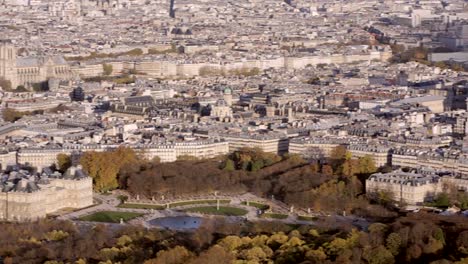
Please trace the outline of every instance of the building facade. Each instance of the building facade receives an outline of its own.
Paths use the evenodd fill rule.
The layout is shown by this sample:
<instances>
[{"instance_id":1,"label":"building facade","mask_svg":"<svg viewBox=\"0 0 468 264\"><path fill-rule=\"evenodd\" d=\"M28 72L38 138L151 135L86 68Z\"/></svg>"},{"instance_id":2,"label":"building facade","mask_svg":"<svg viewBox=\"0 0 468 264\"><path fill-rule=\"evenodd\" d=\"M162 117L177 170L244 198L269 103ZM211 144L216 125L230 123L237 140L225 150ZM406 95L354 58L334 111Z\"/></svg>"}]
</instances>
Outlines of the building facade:
<instances>
[{"instance_id":1,"label":"building facade","mask_svg":"<svg viewBox=\"0 0 468 264\"><path fill-rule=\"evenodd\" d=\"M140 145L129 145L128 147L135 149L137 151L141 151L147 160L152 160L157 157L162 162L171 162L175 161L182 156L191 156L202 159L205 158L213 158L220 155L226 155L229 151L229 142L222 140L202 140L181 142ZM40 169L52 166L57 164L57 154L63 154L70 155L73 153L80 153L88 151L105 151L114 149L118 147L117 145L106 145L91 144L87 145L67 145L60 147L26 148L18 150L17 155L16 164L26 164ZM7 165L11 165L11 151L5 155L3 159L0 153L0 165L3 167Z\"/></svg>"},{"instance_id":2,"label":"building facade","mask_svg":"<svg viewBox=\"0 0 468 264\"><path fill-rule=\"evenodd\" d=\"M31 57L17 57L17 49L8 41L0 41L0 78L10 81L13 89L20 85L27 86L47 81L52 78L63 79L68 79L72 77L72 73L68 64L63 57L59 56Z\"/></svg>"},{"instance_id":3,"label":"building facade","mask_svg":"<svg viewBox=\"0 0 468 264\"><path fill-rule=\"evenodd\" d=\"M445 186L448 184L455 186L460 190L466 192L468 187L468 180L453 176L449 173L445 172L442 173L434 170L430 171L425 168L425 170L415 170L408 172L404 172L400 170L387 173L376 173L370 176L366 181L366 194L376 193L380 191L384 191L390 193L393 199L393 200L403 202L410 205L420 205L426 202L432 201L435 196L445 190Z\"/></svg>"},{"instance_id":4,"label":"building facade","mask_svg":"<svg viewBox=\"0 0 468 264\"><path fill-rule=\"evenodd\" d=\"M6 180L1 183L2 189L0 193L0 219L8 221L23 221L34 220L45 217L50 214L66 208L81 208L93 205L92 179L85 174L79 166L69 168L63 175L57 172L53 173L43 172L40 176L36 175L30 175L24 171L11 171L5 175Z\"/></svg>"}]
</instances>

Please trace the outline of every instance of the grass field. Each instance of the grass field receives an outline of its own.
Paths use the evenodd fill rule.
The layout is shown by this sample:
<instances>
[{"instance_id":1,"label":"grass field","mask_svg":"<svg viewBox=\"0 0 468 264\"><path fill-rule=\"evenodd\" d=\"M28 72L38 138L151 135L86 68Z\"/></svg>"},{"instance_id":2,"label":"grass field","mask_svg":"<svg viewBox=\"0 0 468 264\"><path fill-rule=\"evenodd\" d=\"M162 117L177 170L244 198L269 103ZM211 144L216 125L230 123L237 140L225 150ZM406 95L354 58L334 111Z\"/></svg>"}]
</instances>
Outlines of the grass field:
<instances>
[{"instance_id":1,"label":"grass field","mask_svg":"<svg viewBox=\"0 0 468 264\"><path fill-rule=\"evenodd\" d=\"M140 213L127 212L105 211L100 211L102 212L97 212L92 214L81 217L79 219L83 221L101 222L114 223L120 223L120 219L122 218L124 222L135 218L144 215Z\"/></svg>"},{"instance_id":2,"label":"grass field","mask_svg":"<svg viewBox=\"0 0 468 264\"><path fill-rule=\"evenodd\" d=\"M257 208L261 210L267 210L271 207L270 206L265 204L253 202L249 202L248 206L256 207ZM243 202L240 204L247 205L247 202Z\"/></svg>"},{"instance_id":3,"label":"grass field","mask_svg":"<svg viewBox=\"0 0 468 264\"><path fill-rule=\"evenodd\" d=\"M220 207L218 211L216 207L217 206L201 206L203 207L199 207L189 208L182 211L189 212L193 212L205 214L219 215L230 216L240 216L244 215L248 213L248 211L240 208L221 206Z\"/></svg>"},{"instance_id":4,"label":"grass field","mask_svg":"<svg viewBox=\"0 0 468 264\"><path fill-rule=\"evenodd\" d=\"M271 213L264 213L266 214L262 214L261 217L264 218L283 219L289 218L287 217L289 216L285 214Z\"/></svg>"},{"instance_id":5,"label":"grass field","mask_svg":"<svg viewBox=\"0 0 468 264\"><path fill-rule=\"evenodd\" d=\"M165 208L166 207L161 205L147 204L139 204L125 203L117 206L117 207L122 208L142 209L147 209L164 210Z\"/></svg>"},{"instance_id":6,"label":"grass field","mask_svg":"<svg viewBox=\"0 0 468 264\"><path fill-rule=\"evenodd\" d=\"M312 216L298 216L298 218L296 219L303 221L315 221L319 218Z\"/></svg>"},{"instance_id":7,"label":"grass field","mask_svg":"<svg viewBox=\"0 0 468 264\"><path fill-rule=\"evenodd\" d=\"M171 203L169 204L169 208L171 208L181 206L189 205L206 204L216 204L218 200L214 199L210 199L212 200L201 200L187 201ZM230 200L223 199L225 200L220 199L220 204L226 204L230 203Z\"/></svg>"}]
</instances>

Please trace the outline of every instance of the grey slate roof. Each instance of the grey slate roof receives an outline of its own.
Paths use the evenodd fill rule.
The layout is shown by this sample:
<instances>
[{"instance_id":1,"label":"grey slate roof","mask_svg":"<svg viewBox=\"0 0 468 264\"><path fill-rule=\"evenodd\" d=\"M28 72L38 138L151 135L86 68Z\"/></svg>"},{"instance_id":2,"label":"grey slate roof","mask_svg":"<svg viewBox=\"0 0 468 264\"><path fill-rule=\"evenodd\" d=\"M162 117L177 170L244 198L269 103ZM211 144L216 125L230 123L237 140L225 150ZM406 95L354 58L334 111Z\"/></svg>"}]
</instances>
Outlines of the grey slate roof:
<instances>
[{"instance_id":1,"label":"grey slate roof","mask_svg":"<svg viewBox=\"0 0 468 264\"><path fill-rule=\"evenodd\" d=\"M50 57L23 57L17 58L16 65L18 67L40 67L44 65L49 59L56 65L67 65L67 63L63 57L61 56L52 56Z\"/></svg>"}]
</instances>

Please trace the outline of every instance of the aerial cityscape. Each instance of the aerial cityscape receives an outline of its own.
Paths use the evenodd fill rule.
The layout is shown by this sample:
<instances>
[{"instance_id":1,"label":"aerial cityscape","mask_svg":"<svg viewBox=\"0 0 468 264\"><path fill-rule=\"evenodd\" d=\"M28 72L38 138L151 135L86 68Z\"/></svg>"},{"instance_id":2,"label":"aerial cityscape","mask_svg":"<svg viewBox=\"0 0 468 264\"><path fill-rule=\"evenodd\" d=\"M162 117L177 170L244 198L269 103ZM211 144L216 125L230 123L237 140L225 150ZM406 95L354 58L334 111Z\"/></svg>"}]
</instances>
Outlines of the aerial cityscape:
<instances>
[{"instance_id":1,"label":"aerial cityscape","mask_svg":"<svg viewBox=\"0 0 468 264\"><path fill-rule=\"evenodd\" d=\"M27 263L68 264L168 264L353 263L376 264L410 263L433 264L468 264L468 0L459 0L0 0L0 264Z\"/></svg>"}]
</instances>

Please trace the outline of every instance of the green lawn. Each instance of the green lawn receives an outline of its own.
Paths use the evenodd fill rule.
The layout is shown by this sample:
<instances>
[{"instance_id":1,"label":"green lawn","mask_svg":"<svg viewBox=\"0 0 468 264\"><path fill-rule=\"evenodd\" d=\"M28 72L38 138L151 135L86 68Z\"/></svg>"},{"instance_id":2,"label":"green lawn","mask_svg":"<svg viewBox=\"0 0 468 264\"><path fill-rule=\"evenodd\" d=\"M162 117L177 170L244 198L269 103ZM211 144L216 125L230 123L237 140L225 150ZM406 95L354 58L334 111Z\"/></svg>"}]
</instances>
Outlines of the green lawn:
<instances>
[{"instance_id":1,"label":"green lawn","mask_svg":"<svg viewBox=\"0 0 468 264\"><path fill-rule=\"evenodd\" d=\"M303 221L316 221L318 218L314 216L298 216L298 218L296 219Z\"/></svg>"},{"instance_id":2,"label":"green lawn","mask_svg":"<svg viewBox=\"0 0 468 264\"><path fill-rule=\"evenodd\" d=\"M101 222L116 223L120 223L120 219L122 218L124 222L135 218L144 215L140 213L127 212L105 211L100 211L102 212L97 212L92 214L81 217L79 219L83 221Z\"/></svg>"},{"instance_id":3,"label":"green lawn","mask_svg":"<svg viewBox=\"0 0 468 264\"><path fill-rule=\"evenodd\" d=\"M221 206L220 207L218 211L216 206L203 206L201 207L197 207L185 209L182 211L189 212L194 212L199 213L216 215L233 216L240 216L244 215L248 213L248 211L240 208Z\"/></svg>"},{"instance_id":4,"label":"green lawn","mask_svg":"<svg viewBox=\"0 0 468 264\"><path fill-rule=\"evenodd\" d=\"M261 210L265 210L264 211L269 209L270 207L270 206L265 204L253 202L249 202L248 206L256 207L257 208ZM243 202L240 204L247 205L247 202Z\"/></svg>"},{"instance_id":5,"label":"green lawn","mask_svg":"<svg viewBox=\"0 0 468 264\"><path fill-rule=\"evenodd\" d=\"M165 208L166 207L161 205L147 204L139 204L129 203L125 203L117 206L117 207L122 208L142 209L147 209L164 210Z\"/></svg>"},{"instance_id":6,"label":"green lawn","mask_svg":"<svg viewBox=\"0 0 468 264\"><path fill-rule=\"evenodd\" d=\"M273 213L264 213L266 214L262 214L261 217L264 218L283 219L289 218L287 217L289 216L285 214Z\"/></svg>"},{"instance_id":7,"label":"green lawn","mask_svg":"<svg viewBox=\"0 0 468 264\"><path fill-rule=\"evenodd\" d=\"M201 200L187 201L171 203L169 204L169 208L171 208L181 206L189 205L206 204L216 204L217 202L216 198L211 200ZM220 198L220 204L229 204L230 202L230 200L221 200Z\"/></svg>"}]
</instances>

